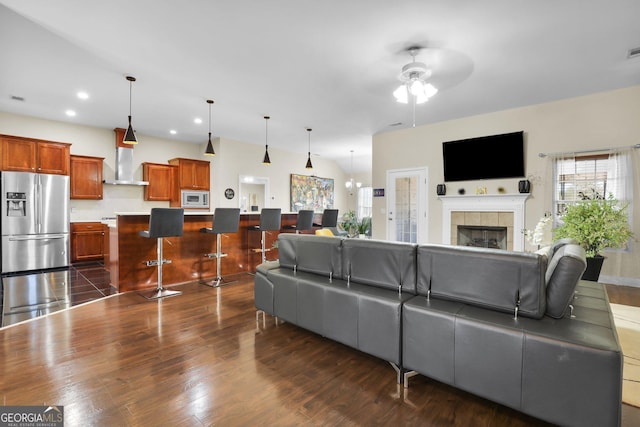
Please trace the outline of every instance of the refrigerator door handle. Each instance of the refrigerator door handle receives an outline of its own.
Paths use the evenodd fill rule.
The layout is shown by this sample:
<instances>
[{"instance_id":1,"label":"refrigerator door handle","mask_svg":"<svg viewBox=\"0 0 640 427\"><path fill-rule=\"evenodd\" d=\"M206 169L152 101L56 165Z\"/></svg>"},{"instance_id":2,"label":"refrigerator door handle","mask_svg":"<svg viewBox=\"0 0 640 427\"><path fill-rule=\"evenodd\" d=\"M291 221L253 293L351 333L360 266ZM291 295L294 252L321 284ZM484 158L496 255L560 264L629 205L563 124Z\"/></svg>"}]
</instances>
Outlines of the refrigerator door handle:
<instances>
[{"instance_id":1,"label":"refrigerator door handle","mask_svg":"<svg viewBox=\"0 0 640 427\"><path fill-rule=\"evenodd\" d=\"M37 177L36 192L36 222L37 232L40 233L42 232L42 190L41 185L40 176L35 176Z\"/></svg>"},{"instance_id":2,"label":"refrigerator door handle","mask_svg":"<svg viewBox=\"0 0 640 427\"><path fill-rule=\"evenodd\" d=\"M8 241L18 241L39 240L62 239L66 237L64 234L52 234L50 235L41 235L27 236L23 236L9 237Z\"/></svg>"}]
</instances>

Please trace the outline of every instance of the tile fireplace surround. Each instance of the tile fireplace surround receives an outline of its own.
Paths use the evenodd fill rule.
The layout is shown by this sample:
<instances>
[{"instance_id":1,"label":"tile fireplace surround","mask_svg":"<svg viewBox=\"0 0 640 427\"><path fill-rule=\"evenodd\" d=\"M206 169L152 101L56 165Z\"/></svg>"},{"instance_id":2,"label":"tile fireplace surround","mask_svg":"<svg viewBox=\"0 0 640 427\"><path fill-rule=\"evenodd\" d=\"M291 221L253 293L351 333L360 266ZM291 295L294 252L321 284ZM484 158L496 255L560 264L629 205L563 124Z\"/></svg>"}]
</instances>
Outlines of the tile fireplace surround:
<instances>
[{"instance_id":1,"label":"tile fireplace surround","mask_svg":"<svg viewBox=\"0 0 640 427\"><path fill-rule=\"evenodd\" d=\"M442 243L447 244L457 244L457 225L502 226L507 227L507 248L511 250L524 251L524 237L522 231L525 227L525 202L530 194L497 194L493 195L462 195L440 196L443 208Z\"/></svg>"}]
</instances>

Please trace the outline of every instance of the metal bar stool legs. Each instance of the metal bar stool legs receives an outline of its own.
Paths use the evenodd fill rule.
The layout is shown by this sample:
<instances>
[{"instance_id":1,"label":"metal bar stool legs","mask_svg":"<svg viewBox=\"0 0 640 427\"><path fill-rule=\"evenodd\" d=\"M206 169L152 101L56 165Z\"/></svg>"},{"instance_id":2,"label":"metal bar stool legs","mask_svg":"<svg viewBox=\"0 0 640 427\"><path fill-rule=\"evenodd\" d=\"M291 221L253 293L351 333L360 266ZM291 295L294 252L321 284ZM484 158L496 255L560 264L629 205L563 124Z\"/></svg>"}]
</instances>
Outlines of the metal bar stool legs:
<instances>
[{"instance_id":1,"label":"metal bar stool legs","mask_svg":"<svg viewBox=\"0 0 640 427\"><path fill-rule=\"evenodd\" d=\"M239 225L240 208L216 208L214 212L213 219L212 228L204 228L199 230L204 233L216 234L216 253L208 253L203 256L210 259L216 258L216 277L212 283L201 281L201 283L208 286L217 287L226 284L232 283L234 281L227 281L223 283L223 279L221 273L221 259L228 255L222 252L221 241L223 233L237 233Z\"/></svg>"},{"instance_id":2,"label":"metal bar stool legs","mask_svg":"<svg viewBox=\"0 0 640 427\"><path fill-rule=\"evenodd\" d=\"M163 264L171 263L171 260L167 260L163 258L163 237L159 237L157 240L157 260L153 261L147 261L145 265L150 266L157 265L157 286L155 290L141 293L146 299L157 299L167 297L180 295L182 291L171 290L164 288L162 284L162 278Z\"/></svg>"},{"instance_id":3,"label":"metal bar stool legs","mask_svg":"<svg viewBox=\"0 0 640 427\"><path fill-rule=\"evenodd\" d=\"M183 292L174 290L170 290L163 287L163 265L172 262L163 258L163 239L166 237L178 237L183 235L184 211L182 208L152 208L149 223L149 230L140 231L139 235L146 238L156 238L156 245L157 259L152 261L145 261L146 266L157 266L157 287L152 291L146 291L140 292L141 295L150 300L179 295Z\"/></svg>"}]
</instances>

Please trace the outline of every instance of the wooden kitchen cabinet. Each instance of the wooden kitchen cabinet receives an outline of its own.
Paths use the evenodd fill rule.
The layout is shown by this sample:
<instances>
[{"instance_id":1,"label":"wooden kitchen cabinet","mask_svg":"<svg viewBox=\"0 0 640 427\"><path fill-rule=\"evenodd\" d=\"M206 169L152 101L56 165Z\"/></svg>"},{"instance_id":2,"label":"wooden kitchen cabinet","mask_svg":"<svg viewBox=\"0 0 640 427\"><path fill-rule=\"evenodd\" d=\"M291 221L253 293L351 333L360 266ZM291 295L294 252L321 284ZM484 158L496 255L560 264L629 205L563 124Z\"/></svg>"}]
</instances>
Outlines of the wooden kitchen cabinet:
<instances>
[{"instance_id":1,"label":"wooden kitchen cabinet","mask_svg":"<svg viewBox=\"0 0 640 427\"><path fill-rule=\"evenodd\" d=\"M151 201L171 201L175 196L174 190L175 182L175 177L179 166L146 162L142 164L143 168L143 180L150 182L144 189L144 200Z\"/></svg>"},{"instance_id":2,"label":"wooden kitchen cabinet","mask_svg":"<svg viewBox=\"0 0 640 427\"><path fill-rule=\"evenodd\" d=\"M170 160L169 159L169 164L178 166L177 181L178 189L210 190L210 163L206 161L182 158L175 158Z\"/></svg>"},{"instance_id":3,"label":"wooden kitchen cabinet","mask_svg":"<svg viewBox=\"0 0 640 427\"><path fill-rule=\"evenodd\" d=\"M76 222L71 224L71 262L78 262L95 260L99 260L103 259L105 251L105 225L99 222Z\"/></svg>"},{"instance_id":4,"label":"wooden kitchen cabinet","mask_svg":"<svg viewBox=\"0 0 640 427\"><path fill-rule=\"evenodd\" d=\"M66 143L47 141L29 138L5 135L0 135L1 163L1 169L5 171L20 171L53 174L69 175L70 167L70 144Z\"/></svg>"},{"instance_id":5,"label":"wooden kitchen cabinet","mask_svg":"<svg viewBox=\"0 0 640 427\"><path fill-rule=\"evenodd\" d=\"M70 199L79 199L102 200L103 196L103 157L98 157L71 155L70 158Z\"/></svg>"}]
</instances>

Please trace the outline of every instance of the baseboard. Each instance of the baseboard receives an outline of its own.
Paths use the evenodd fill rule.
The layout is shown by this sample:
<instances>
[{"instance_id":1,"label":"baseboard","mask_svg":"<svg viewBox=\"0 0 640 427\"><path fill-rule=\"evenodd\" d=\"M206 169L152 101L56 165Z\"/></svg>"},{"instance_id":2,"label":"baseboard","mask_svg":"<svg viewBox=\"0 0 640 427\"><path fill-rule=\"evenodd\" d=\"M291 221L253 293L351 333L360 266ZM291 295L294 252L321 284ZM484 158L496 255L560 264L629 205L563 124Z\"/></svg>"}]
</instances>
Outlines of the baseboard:
<instances>
[{"instance_id":1,"label":"baseboard","mask_svg":"<svg viewBox=\"0 0 640 427\"><path fill-rule=\"evenodd\" d=\"M617 276L612 276L600 275L598 282L602 283L618 285L625 286L636 287L640 288L640 278L623 277Z\"/></svg>"}]
</instances>

